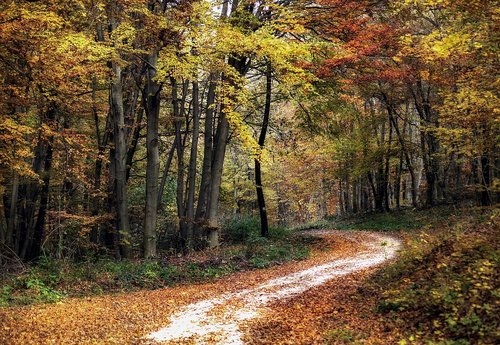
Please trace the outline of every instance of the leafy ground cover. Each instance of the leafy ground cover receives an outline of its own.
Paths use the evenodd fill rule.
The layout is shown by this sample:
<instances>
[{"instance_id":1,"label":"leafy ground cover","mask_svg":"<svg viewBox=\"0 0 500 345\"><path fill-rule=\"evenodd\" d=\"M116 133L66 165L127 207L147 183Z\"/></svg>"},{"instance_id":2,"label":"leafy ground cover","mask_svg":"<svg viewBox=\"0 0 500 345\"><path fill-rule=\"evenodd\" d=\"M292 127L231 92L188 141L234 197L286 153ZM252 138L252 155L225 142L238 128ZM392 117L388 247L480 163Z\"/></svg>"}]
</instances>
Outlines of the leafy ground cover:
<instances>
[{"instance_id":1,"label":"leafy ground cover","mask_svg":"<svg viewBox=\"0 0 500 345\"><path fill-rule=\"evenodd\" d=\"M214 280L235 272L268 267L289 261L307 259L311 246L316 242L305 236L294 236L284 228L272 228L270 239L263 239L258 236L259 221L251 217L230 221L224 228L227 243L219 249L192 253L186 256L175 255L163 256L156 261L140 260L130 260L116 261L107 257L93 258L80 262L64 261L42 258L38 263L9 274L5 273L0 281L0 306L21 305L58 302L68 297L78 297L139 290L144 289L154 289L182 284L190 284Z\"/></svg>"},{"instance_id":2,"label":"leafy ground cover","mask_svg":"<svg viewBox=\"0 0 500 345\"><path fill-rule=\"evenodd\" d=\"M395 261L381 270L369 270L329 282L290 300L277 302L266 319L257 320L249 326L252 331L246 339L248 344L436 344L444 345L497 344L499 340L500 310L499 243L498 210L466 209L462 210L449 210L438 217L431 212L419 211L415 216L429 220L418 229L402 233L406 243L405 248ZM357 222L356 226L372 225L384 216L363 222ZM400 224L408 223L402 216Z\"/></svg>"},{"instance_id":3,"label":"leafy ground cover","mask_svg":"<svg viewBox=\"0 0 500 345\"><path fill-rule=\"evenodd\" d=\"M405 211L403 215L393 214L393 227L403 231L387 233L402 237L405 243L404 249L397 258L383 268L374 268L336 278L293 297L274 301L258 318L246 321L241 328L246 344L435 344L443 345L496 344L499 339L499 278L498 209L470 209L436 211ZM266 281L319 265L329 260L349 257L363 250L363 233L350 229L345 235L314 242L309 258L299 261L293 260L259 270L244 270L227 275L221 280L191 278L190 284L176 284L169 288L81 298L66 298L52 304L0 308L0 343L12 344L73 343L146 343L144 336L168 325L169 318L184 307L199 301L256 287ZM344 219L339 221L357 228L376 226L388 219L379 215L359 221ZM242 253L254 251L249 246L250 238L238 245ZM412 215L421 223L419 228L408 227ZM265 253L266 249L275 239L260 249ZM177 258L179 266L185 258ZM303 246L310 240L301 240Z\"/></svg>"},{"instance_id":4,"label":"leafy ground cover","mask_svg":"<svg viewBox=\"0 0 500 345\"><path fill-rule=\"evenodd\" d=\"M407 249L395 265L389 266L377 275L368 286L368 293L381 296L375 307L375 312L391 322L396 327L404 327L407 338L402 340L401 344L424 341L443 344L493 344L499 342L500 310L500 247L498 239L499 211L469 210L468 215L462 214L448 217L448 224L438 228L430 226L408 240Z\"/></svg>"},{"instance_id":5,"label":"leafy ground cover","mask_svg":"<svg viewBox=\"0 0 500 345\"><path fill-rule=\"evenodd\" d=\"M297 261L292 261L258 270L244 270L227 276L223 279L179 285L162 289L151 290L143 289L139 291L80 298L67 298L57 303L0 308L0 344L7 344L125 344L146 344L145 336L167 325L169 317L190 303L253 288L270 279L278 278L334 260L349 257L366 249L363 244L363 234L352 233L347 237L339 236L325 239L313 247L308 259Z\"/></svg>"}]
</instances>

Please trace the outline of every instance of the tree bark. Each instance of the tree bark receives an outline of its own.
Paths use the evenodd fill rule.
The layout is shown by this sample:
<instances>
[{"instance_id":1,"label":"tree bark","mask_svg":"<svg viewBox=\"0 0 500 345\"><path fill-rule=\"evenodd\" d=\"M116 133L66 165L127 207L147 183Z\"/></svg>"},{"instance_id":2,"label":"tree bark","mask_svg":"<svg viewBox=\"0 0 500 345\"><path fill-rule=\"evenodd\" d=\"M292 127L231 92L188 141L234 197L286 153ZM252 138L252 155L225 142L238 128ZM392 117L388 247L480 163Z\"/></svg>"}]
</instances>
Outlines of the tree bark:
<instances>
[{"instance_id":1,"label":"tree bark","mask_svg":"<svg viewBox=\"0 0 500 345\"><path fill-rule=\"evenodd\" d=\"M44 235L46 216L49 200L50 177L52 162L53 148L52 148L54 137L51 135L48 139L44 160L44 165L42 179L43 183L40 192L40 200L38 213L33 231L33 239L31 245L27 245L29 249L26 253L26 258L29 260L37 259L41 254L41 248ZM47 119L50 124L53 124L57 119L57 111L52 105L47 114Z\"/></svg>"},{"instance_id":2,"label":"tree bark","mask_svg":"<svg viewBox=\"0 0 500 345\"><path fill-rule=\"evenodd\" d=\"M217 217L218 213L218 205L223 168L229 129L229 124L226 117L226 113L221 109L217 130L213 161L211 170L210 191L207 207L207 219L208 241L209 247L212 248L219 246L218 221Z\"/></svg>"},{"instance_id":3,"label":"tree bark","mask_svg":"<svg viewBox=\"0 0 500 345\"><path fill-rule=\"evenodd\" d=\"M40 195L40 203L37 218L35 225L33 236L33 241L29 252L27 258L28 260L32 260L38 258L41 254L41 250L45 227L46 217L48 207L49 199L50 175L52 164L52 157L53 153L52 144L51 142L48 147L44 165L44 171L43 184Z\"/></svg>"},{"instance_id":4,"label":"tree bark","mask_svg":"<svg viewBox=\"0 0 500 345\"><path fill-rule=\"evenodd\" d=\"M263 189L260 156L253 160L255 164L255 180L258 206L259 210L261 226L261 237L269 237L269 230L265 200ZM270 62L268 62L266 72L266 94L262 125L258 142L261 150L264 149L266 135L269 122L271 101L272 83L272 67Z\"/></svg>"},{"instance_id":5,"label":"tree bark","mask_svg":"<svg viewBox=\"0 0 500 345\"><path fill-rule=\"evenodd\" d=\"M198 147L200 118L199 101L199 90L198 81L192 83L193 87L192 94L193 126L192 139L190 157L188 175L187 197L186 214L186 232L187 238L186 249L190 250L192 247L194 224L195 211L194 207L195 197L197 161Z\"/></svg>"},{"instance_id":6,"label":"tree bark","mask_svg":"<svg viewBox=\"0 0 500 345\"><path fill-rule=\"evenodd\" d=\"M209 247L212 248L219 246L218 206L223 168L229 131L229 123L223 106L221 106L219 120L216 135L216 139L213 154L213 158L211 171L210 192L207 207L207 221L208 239ZM245 75L248 69L247 59L244 57L230 57L228 63L228 64L236 69L241 76ZM238 86L231 80L227 80L236 90Z\"/></svg>"},{"instance_id":7,"label":"tree bark","mask_svg":"<svg viewBox=\"0 0 500 345\"><path fill-rule=\"evenodd\" d=\"M142 97L147 118L146 146L147 152L146 183L146 196L143 241L143 246L144 258L152 258L156 257L156 228L157 220L158 198L159 160L159 144L158 127L160 107L160 98L161 86L155 79L158 54L154 51L148 58L146 81Z\"/></svg>"},{"instance_id":8,"label":"tree bark","mask_svg":"<svg viewBox=\"0 0 500 345\"><path fill-rule=\"evenodd\" d=\"M119 240L120 254L126 258L130 257L130 229L128 209L126 171L127 173L126 160L127 153L125 119L124 117L123 96L122 73L121 67L117 64L113 62L112 67L114 74L111 89L111 95L113 122L113 136L115 148L115 155L113 158L115 162L115 179L114 183L115 189L115 208L117 216L117 236Z\"/></svg>"},{"instance_id":9,"label":"tree bark","mask_svg":"<svg viewBox=\"0 0 500 345\"><path fill-rule=\"evenodd\" d=\"M421 130L421 148L427 185L426 194L426 203L428 206L432 206L436 204L436 200L435 195L439 194L436 192L437 184L436 185L439 169L439 164L437 159L435 156L438 151L438 140L432 132L425 130ZM415 107L424 127L438 125L437 116L432 110L429 97L430 91L429 86L426 94L422 81L418 80L416 84L416 92L411 86L411 91L413 98Z\"/></svg>"},{"instance_id":10,"label":"tree bark","mask_svg":"<svg viewBox=\"0 0 500 345\"><path fill-rule=\"evenodd\" d=\"M180 108L178 94L178 85L176 80L172 76L171 80L172 94L172 101L174 121L176 153L177 153L177 182L176 191L177 213L179 219L179 223L181 239L181 247L185 248L186 237L183 219L185 213L184 206L184 149L182 140L181 129L183 119Z\"/></svg>"},{"instance_id":11,"label":"tree bark","mask_svg":"<svg viewBox=\"0 0 500 345\"><path fill-rule=\"evenodd\" d=\"M176 142L175 139L169 151L167 156L167 160L164 166L163 171L162 177L160 182L158 196L158 203L159 207L162 207L162 200L165 188L168 175L173 158L176 148Z\"/></svg>"},{"instance_id":12,"label":"tree bark","mask_svg":"<svg viewBox=\"0 0 500 345\"><path fill-rule=\"evenodd\" d=\"M133 130L131 134L131 141L130 145L127 150L127 155L126 162L127 172L126 174L127 182L130 177L133 161L134 156L136 151L140 136L141 131L143 128L142 122L144 110L141 107L137 112L135 123ZM143 103L148 101L143 101Z\"/></svg>"},{"instance_id":13,"label":"tree bark","mask_svg":"<svg viewBox=\"0 0 500 345\"><path fill-rule=\"evenodd\" d=\"M205 112L204 131L204 150L200 185L199 190L198 201L195 215L196 227L196 233L197 240L201 239L201 230L203 229L205 220L208 200L210 192L211 168L213 155L213 126L215 109L215 95L216 87L215 78L212 74L209 78L209 82Z\"/></svg>"}]
</instances>

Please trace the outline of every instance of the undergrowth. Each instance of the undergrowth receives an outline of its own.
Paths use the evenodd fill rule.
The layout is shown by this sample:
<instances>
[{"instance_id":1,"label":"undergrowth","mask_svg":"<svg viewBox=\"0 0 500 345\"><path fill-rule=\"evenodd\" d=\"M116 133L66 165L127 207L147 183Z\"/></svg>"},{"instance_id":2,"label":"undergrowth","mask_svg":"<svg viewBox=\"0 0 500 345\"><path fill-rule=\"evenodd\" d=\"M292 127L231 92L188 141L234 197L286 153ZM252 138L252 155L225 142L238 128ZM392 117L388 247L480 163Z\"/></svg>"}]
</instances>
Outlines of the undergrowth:
<instances>
[{"instance_id":1,"label":"undergrowth","mask_svg":"<svg viewBox=\"0 0 500 345\"><path fill-rule=\"evenodd\" d=\"M380 300L373 309L378 316L391 323L405 335L399 344L495 344L499 340L500 312L499 304L500 290L499 267L500 261L498 221L499 212L494 210L486 212L475 210L468 214L449 217L446 224L431 225L409 239L403 252L393 265L388 266L369 283L370 293Z\"/></svg>"},{"instance_id":2,"label":"undergrowth","mask_svg":"<svg viewBox=\"0 0 500 345\"><path fill-rule=\"evenodd\" d=\"M142 289L153 289L175 285L213 280L241 270L263 268L293 260L300 260L308 257L311 243L307 238L292 236L288 229L272 227L269 240L259 237L259 222L253 219L239 219L226 225L223 230L225 245L215 251L200 252L188 257L165 257L155 261L127 260L117 261L112 258L90 258L86 261L76 262L43 258L35 265L29 266L22 272L14 274L4 275L0 281L0 306L23 305L37 303L51 303L60 301L66 297L85 296Z\"/></svg>"},{"instance_id":3,"label":"undergrowth","mask_svg":"<svg viewBox=\"0 0 500 345\"><path fill-rule=\"evenodd\" d=\"M349 217L332 219L332 223L335 229L342 230L361 230L384 231L411 231L420 230L424 224L435 224L447 220L455 209L451 207L444 206L430 209L424 209L418 210L408 209L383 213L375 213L351 216Z\"/></svg>"},{"instance_id":4,"label":"undergrowth","mask_svg":"<svg viewBox=\"0 0 500 345\"><path fill-rule=\"evenodd\" d=\"M437 223L446 220L454 211L454 207L444 206L428 209L422 209L418 210L412 209L404 209L381 213L370 213L356 214L345 216L334 216L319 220L299 225L292 227L294 231L321 229L352 230L389 231L413 231L421 229L423 224Z\"/></svg>"}]
</instances>

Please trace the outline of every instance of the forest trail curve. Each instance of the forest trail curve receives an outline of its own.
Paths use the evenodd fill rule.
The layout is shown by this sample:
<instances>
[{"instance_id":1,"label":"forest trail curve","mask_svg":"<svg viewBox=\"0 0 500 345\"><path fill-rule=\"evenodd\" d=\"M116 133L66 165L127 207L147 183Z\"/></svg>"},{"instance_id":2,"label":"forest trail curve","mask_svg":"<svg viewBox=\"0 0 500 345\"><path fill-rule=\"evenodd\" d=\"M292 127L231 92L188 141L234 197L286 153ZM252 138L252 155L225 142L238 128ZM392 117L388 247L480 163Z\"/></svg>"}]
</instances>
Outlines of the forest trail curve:
<instances>
[{"instance_id":1,"label":"forest trail curve","mask_svg":"<svg viewBox=\"0 0 500 345\"><path fill-rule=\"evenodd\" d=\"M365 250L353 256L332 261L268 280L255 287L222 295L218 297L202 300L184 307L169 318L170 324L155 332L150 333L146 338L161 343L169 343L178 341L199 344L244 345L244 334L241 328L245 321L259 317L265 317L266 308L271 304L276 301L298 295L312 288L323 284L333 278L355 272L378 265L394 256L402 244L399 240L391 236L374 233L367 233L364 237ZM340 236L348 236L348 233L341 233L337 231L319 230L308 233L321 236L335 235Z\"/></svg>"},{"instance_id":2,"label":"forest trail curve","mask_svg":"<svg viewBox=\"0 0 500 345\"><path fill-rule=\"evenodd\" d=\"M12 345L49 344L214 344L252 344L259 340L253 336L254 327L260 323L269 324L277 307L286 307L285 313L293 312L294 300L304 298L317 290L321 294L325 286L352 286L366 279L353 272L363 273L393 257L401 245L397 238L388 234L365 231L312 230L304 233L323 237L322 241L315 245L310 257L300 261L292 261L263 269L237 272L212 282L181 285L166 288L80 298L68 298L59 303L6 308L0 308L0 344ZM346 291L336 291L340 295L345 296ZM312 308L311 303L306 303L306 308ZM326 296L319 296L320 300L325 300Z\"/></svg>"}]
</instances>

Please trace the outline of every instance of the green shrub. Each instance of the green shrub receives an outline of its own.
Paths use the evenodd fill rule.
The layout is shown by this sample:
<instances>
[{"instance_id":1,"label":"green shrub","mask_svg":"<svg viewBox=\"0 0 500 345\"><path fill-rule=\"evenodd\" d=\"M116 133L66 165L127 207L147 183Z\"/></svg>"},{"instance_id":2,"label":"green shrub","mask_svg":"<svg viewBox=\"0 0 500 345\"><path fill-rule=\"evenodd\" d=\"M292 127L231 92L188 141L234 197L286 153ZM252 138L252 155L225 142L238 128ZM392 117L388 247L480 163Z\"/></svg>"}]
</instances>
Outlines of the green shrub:
<instances>
[{"instance_id":1,"label":"green shrub","mask_svg":"<svg viewBox=\"0 0 500 345\"><path fill-rule=\"evenodd\" d=\"M285 239L289 237L292 233L292 230L289 229L283 226L276 225L272 225L269 229L269 237L272 239Z\"/></svg>"},{"instance_id":2,"label":"green shrub","mask_svg":"<svg viewBox=\"0 0 500 345\"><path fill-rule=\"evenodd\" d=\"M253 241L257 238L261 237L261 230L260 219L252 216L243 216L231 219L224 224L222 228L222 235L225 240L234 243L246 243L249 241ZM283 226L275 225L269 225L269 238L275 240L284 239L291 235L292 230L289 229Z\"/></svg>"},{"instance_id":3,"label":"green shrub","mask_svg":"<svg viewBox=\"0 0 500 345\"><path fill-rule=\"evenodd\" d=\"M246 216L241 216L243 217L234 218L225 223L222 229L222 233L225 240L235 243L243 243L247 242L251 238L258 237L260 233L260 222L258 218Z\"/></svg>"},{"instance_id":4,"label":"green shrub","mask_svg":"<svg viewBox=\"0 0 500 345\"><path fill-rule=\"evenodd\" d=\"M8 285L7 285L0 287L0 307L4 306L8 306L12 299L12 294L13 290L12 286Z\"/></svg>"},{"instance_id":5,"label":"green shrub","mask_svg":"<svg viewBox=\"0 0 500 345\"><path fill-rule=\"evenodd\" d=\"M274 264L294 260L301 260L309 256L310 250L306 242L302 241L300 238L284 240L275 240L259 237L248 240L247 244L245 254L251 265L256 268L261 268L268 267Z\"/></svg>"},{"instance_id":6,"label":"green shrub","mask_svg":"<svg viewBox=\"0 0 500 345\"><path fill-rule=\"evenodd\" d=\"M26 280L26 288L33 291L35 294L35 298L41 302L52 303L60 301L64 296L64 294L48 286L40 279L36 277L31 277Z\"/></svg>"}]
</instances>

